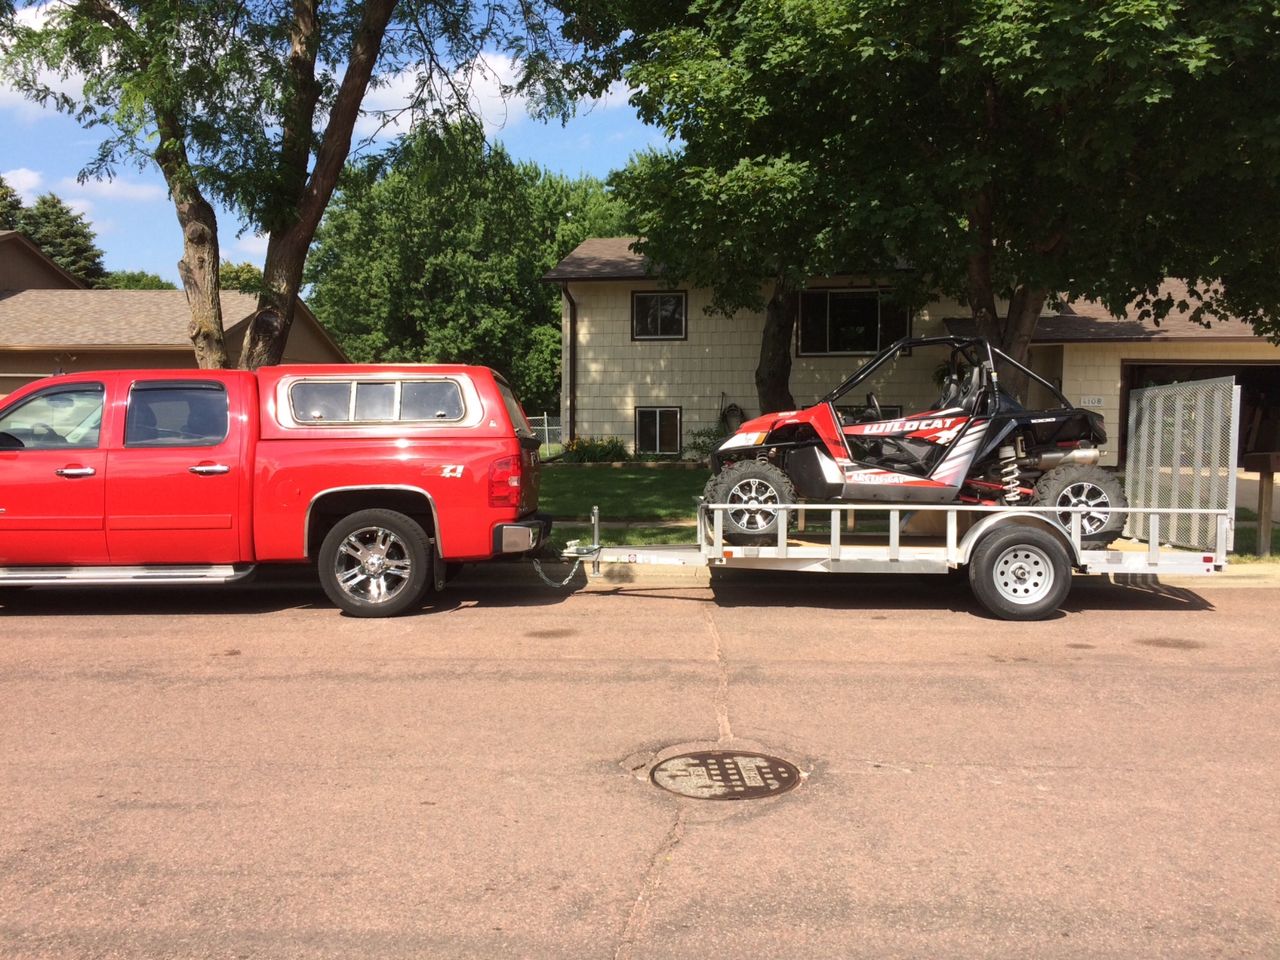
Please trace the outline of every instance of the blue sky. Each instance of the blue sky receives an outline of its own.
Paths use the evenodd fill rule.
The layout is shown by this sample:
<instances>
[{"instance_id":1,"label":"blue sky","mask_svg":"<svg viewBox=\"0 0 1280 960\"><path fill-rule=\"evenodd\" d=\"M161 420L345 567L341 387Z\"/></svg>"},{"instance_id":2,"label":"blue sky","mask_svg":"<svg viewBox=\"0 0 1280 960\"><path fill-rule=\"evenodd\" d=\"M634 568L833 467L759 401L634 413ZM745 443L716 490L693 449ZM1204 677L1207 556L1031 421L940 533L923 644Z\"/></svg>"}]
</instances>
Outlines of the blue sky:
<instances>
[{"instance_id":1,"label":"blue sky","mask_svg":"<svg viewBox=\"0 0 1280 960\"><path fill-rule=\"evenodd\" d=\"M181 255L181 236L160 175L153 166L120 169L115 180L77 183L77 176L100 142L99 131L83 129L67 117L28 102L0 81L0 175L29 202L39 193L54 192L87 217L96 231L108 270L146 270L178 283L177 262ZM567 175L589 174L601 177L624 164L632 153L665 142L659 133L641 123L619 87L596 103L585 104L567 127L531 120L520 101L504 102L497 92L499 80L511 77L510 64L496 56L490 75L473 84L473 101L492 140L500 142L515 159L532 161ZM233 214L219 211L220 238L223 258L262 264L266 241L249 233L237 235L242 226ZM374 91L365 106L390 111L404 104L408 80ZM375 117L365 118L356 133L371 136L378 126ZM374 150L404 127L386 130L364 150Z\"/></svg>"}]
</instances>

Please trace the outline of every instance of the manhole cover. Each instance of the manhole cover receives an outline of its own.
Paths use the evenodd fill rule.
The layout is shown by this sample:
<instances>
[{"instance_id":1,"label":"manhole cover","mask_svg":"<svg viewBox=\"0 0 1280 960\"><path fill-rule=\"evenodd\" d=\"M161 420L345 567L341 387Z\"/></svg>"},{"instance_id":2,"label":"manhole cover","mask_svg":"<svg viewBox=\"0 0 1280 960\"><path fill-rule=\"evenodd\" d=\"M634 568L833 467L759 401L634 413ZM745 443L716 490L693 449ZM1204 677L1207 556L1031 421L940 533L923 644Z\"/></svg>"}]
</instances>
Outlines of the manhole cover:
<instances>
[{"instance_id":1,"label":"manhole cover","mask_svg":"<svg viewBox=\"0 0 1280 960\"><path fill-rule=\"evenodd\" d=\"M800 782L800 772L796 766L782 759L762 754L708 751L680 755L663 760L652 769L650 778L655 785L685 797L713 800L745 800L777 795L793 788Z\"/></svg>"}]
</instances>

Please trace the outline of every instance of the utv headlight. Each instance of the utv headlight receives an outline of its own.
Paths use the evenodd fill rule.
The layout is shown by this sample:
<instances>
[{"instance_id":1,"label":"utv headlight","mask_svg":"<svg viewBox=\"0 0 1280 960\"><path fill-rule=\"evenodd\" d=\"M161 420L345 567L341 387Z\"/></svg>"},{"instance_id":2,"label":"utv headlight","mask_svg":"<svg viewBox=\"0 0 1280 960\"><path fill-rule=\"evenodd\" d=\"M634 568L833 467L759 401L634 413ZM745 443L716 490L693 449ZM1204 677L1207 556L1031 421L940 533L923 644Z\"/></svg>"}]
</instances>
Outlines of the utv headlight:
<instances>
[{"instance_id":1,"label":"utv headlight","mask_svg":"<svg viewBox=\"0 0 1280 960\"><path fill-rule=\"evenodd\" d=\"M720 449L724 450L740 448L760 445L764 443L767 434L763 432L754 432L752 433L743 433L737 434L729 438L721 445Z\"/></svg>"}]
</instances>

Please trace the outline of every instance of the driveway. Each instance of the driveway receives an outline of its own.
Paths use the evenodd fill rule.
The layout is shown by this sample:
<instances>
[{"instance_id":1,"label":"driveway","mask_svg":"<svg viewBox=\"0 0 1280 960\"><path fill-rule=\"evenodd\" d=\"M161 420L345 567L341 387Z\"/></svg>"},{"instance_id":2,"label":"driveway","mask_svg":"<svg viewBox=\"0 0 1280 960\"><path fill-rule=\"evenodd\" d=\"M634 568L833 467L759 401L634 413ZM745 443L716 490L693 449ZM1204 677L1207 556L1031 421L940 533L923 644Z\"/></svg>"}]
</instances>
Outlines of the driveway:
<instances>
[{"instance_id":1,"label":"driveway","mask_svg":"<svg viewBox=\"0 0 1280 960\"><path fill-rule=\"evenodd\" d=\"M570 595L535 584L522 567L464 573L435 612L387 622L341 618L310 585L283 582L204 590L31 591L0 611L0 957L480 958L859 957L1260 957L1280 945L1280 651L1275 624L1280 589L1080 584L1058 620L1014 625L982 616L959 578L729 578L706 586L683 580L601 581ZM806 782L786 795L735 803L681 799L647 782L648 765L680 746L763 750L798 764Z\"/></svg>"}]
</instances>

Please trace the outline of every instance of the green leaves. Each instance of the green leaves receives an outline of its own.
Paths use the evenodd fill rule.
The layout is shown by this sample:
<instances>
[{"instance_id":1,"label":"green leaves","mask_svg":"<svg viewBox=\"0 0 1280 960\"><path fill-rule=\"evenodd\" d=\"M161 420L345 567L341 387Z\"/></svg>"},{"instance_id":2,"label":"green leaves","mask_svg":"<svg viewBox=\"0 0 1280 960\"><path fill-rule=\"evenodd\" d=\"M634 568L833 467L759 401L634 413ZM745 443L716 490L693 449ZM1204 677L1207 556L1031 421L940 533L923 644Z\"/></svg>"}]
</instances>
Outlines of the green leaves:
<instances>
[{"instance_id":1,"label":"green leaves","mask_svg":"<svg viewBox=\"0 0 1280 960\"><path fill-rule=\"evenodd\" d=\"M878 0L742 0L736 3L696 5L697 23L682 15L641 35L627 78L645 115L681 145L676 153L639 156L614 182L634 209L648 255L675 277L712 286L720 307L759 306L761 281L851 271L868 274L907 260L917 292L952 293L972 302L1037 288L1100 297L1116 309L1170 275L1203 284L1204 277L1223 278L1214 304L1253 317L1270 330L1280 310L1280 51L1275 3L1220 1L1191 6L1172 0L966 0L942 5Z\"/></svg>"},{"instance_id":2,"label":"green leaves","mask_svg":"<svg viewBox=\"0 0 1280 960\"><path fill-rule=\"evenodd\" d=\"M477 124L462 122L437 128L423 125L388 155L349 169L319 232L308 270L311 307L356 361L464 361L492 366L509 376L529 411L559 408L560 315L559 290L539 279L584 238L622 233L621 209L597 180L569 180L514 161L499 147L488 147Z\"/></svg>"}]
</instances>

